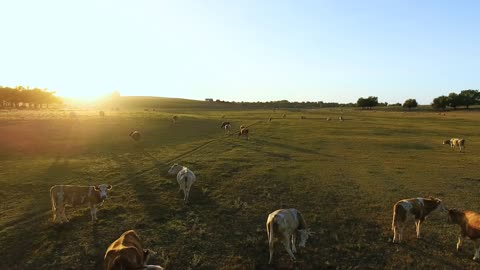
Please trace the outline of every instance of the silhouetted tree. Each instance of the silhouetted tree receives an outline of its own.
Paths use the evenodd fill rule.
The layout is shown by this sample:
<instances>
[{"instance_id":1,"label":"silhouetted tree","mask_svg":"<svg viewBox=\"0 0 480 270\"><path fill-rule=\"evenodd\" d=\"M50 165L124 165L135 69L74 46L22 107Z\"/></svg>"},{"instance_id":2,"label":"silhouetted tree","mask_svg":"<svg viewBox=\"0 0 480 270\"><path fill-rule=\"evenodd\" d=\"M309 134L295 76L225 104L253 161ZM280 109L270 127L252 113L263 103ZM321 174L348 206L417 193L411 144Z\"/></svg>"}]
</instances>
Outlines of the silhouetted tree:
<instances>
[{"instance_id":1,"label":"silhouetted tree","mask_svg":"<svg viewBox=\"0 0 480 270\"><path fill-rule=\"evenodd\" d=\"M412 108L416 108L418 105L417 101L415 100L417 99L408 99L404 102L403 106L404 108L408 108L410 110Z\"/></svg>"},{"instance_id":2,"label":"silhouetted tree","mask_svg":"<svg viewBox=\"0 0 480 270\"><path fill-rule=\"evenodd\" d=\"M462 104L462 98L456 93L453 92L448 95L448 106L452 107L452 108L456 109L457 106L461 106Z\"/></svg>"},{"instance_id":3,"label":"silhouetted tree","mask_svg":"<svg viewBox=\"0 0 480 270\"><path fill-rule=\"evenodd\" d=\"M441 96L434 99L431 105L434 109L444 109L448 106L449 100L450 99L446 96Z\"/></svg>"},{"instance_id":4,"label":"silhouetted tree","mask_svg":"<svg viewBox=\"0 0 480 270\"><path fill-rule=\"evenodd\" d=\"M461 104L461 105L466 106L467 109L469 109L469 106L476 104L479 101L480 97L478 90L474 90L470 89L468 90L462 90L459 95L458 94Z\"/></svg>"},{"instance_id":5,"label":"silhouetted tree","mask_svg":"<svg viewBox=\"0 0 480 270\"><path fill-rule=\"evenodd\" d=\"M378 104L378 97L371 96L367 98L364 98L360 97L357 101L357 106L359 107L371 109L373 107L377 106Z\"/></svg>"}]
</instances>

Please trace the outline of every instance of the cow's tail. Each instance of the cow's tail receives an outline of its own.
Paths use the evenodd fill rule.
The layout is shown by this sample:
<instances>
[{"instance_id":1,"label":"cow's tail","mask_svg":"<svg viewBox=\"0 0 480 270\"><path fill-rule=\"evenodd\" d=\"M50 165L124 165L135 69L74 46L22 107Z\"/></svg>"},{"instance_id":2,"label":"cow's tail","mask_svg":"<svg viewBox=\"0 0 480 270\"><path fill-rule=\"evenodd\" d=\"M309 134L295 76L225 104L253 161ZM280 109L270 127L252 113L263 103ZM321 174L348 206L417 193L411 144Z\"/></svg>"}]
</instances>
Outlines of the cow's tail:
<instances>
[{"instance_id":1,"label":"cow's tail","mask_svg":"<svg viewBox=\"0 0 480 270\"><path fill-rule=\"evenodd\" d=\"M54 222L56 218L56 205L54 196L54 192L53 192L55 187L52 187L50 190L50 194L52 210L53 220Z\"/></svg>"},{"instance_id":2,"label":"cow's tail","mask_svg":"<svg viewBox=\"0 0 480 270\"><path fill-rule=\"evenodd\" d=\"M395 204L393 208L393 213L392 222L392 226L391 228L393 232L395 229L395 223L396 213L396 209L397 205Z\"/></svg>"},{"instance_id":3,"label":"cow's tail","mask_svg":"<svg viewBox=\"0 0 480 270\"><path fill-rule=\"evenodd\" d=\"M274 229L276 222L277 224L276 216L275 216L268 225L268 241L270 246L273 242L274 238Z\"/></svg>"},{"instance_id":4,"label":"cow's tail","mask_svg":"<svg viewBox=\"0 0 480 270\"><path fill-rule=\"evenodd\" d=\"M403 210L403 206L397 203L397 204L394 205L393 209L392 226L392 231L396 230L395 229L395 226L398 222L398 212Z\"/></svg>"}]
</instances>

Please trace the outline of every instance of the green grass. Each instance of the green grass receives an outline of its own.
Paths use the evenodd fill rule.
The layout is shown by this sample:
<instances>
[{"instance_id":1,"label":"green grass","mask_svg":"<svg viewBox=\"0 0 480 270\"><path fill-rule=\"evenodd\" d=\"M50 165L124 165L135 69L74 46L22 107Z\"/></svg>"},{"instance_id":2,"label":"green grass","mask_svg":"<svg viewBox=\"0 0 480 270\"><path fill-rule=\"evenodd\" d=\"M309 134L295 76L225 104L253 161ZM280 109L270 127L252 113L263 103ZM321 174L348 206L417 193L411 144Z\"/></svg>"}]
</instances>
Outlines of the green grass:
<instances>
[{"instance_id":1,"label":"green grass","mask_svg":"<svg viewBox=\"0 0 480 270\"><path fill-rule=\"evenodd\" d=\"M180 120L175 126L170 122L172 112L106 111L106 118L99 117L97 111L78 111L79 119L68 119L68 112L48 111L0 112L0 119L0 214L0 253L2 257L1 269L101 269L105 248L125 230L136 229L148 247L160 253L151 261L173 269L267 269L268 251L265 224L267 214L281 207L295 207L301 211L315 234L299 252L297 263L292 263L282 246L275 251L274 266L280 268L317 269L473 269L479 266L473 260L473 244L467 241L462 252L456 254L455 245L459 227L445 223L445 216L433 215L422 227L424 239L416 240L412 222L403 245L390 244L392 205L399 199L430 195L440 197L448 207L459 207L478 211L478 191L480 180L478 173L480 138L478 114L465 111L450 112L445 116L430 112L389 112L329 109L298 112L271 111L209 111L185 109L176 113ZM50 185L67 184L91 184L106 183L114 186L108 199L98 213L99 222L92 225L87 208L67 208L70 224L60 225L51 223L49 192ZM175 178L165 174L173 161L188 166L197 174L198 181L193 186L188 207L184 205ZM231 121L235 130L241 125L250 125L251 140L247 141L233 136L224 136L219 124L225 120ZM452 152L449 147L441 144L442 139L463 136L466 140L466 153ZM135 144L127 135L135 128L143 133L143 141ZM342 114L346 120L341 122L336 119ZM283 113L287 113L287 119L280 119ZM270 123L266 120L271 116L275 119Z\"/></svg>"}]
</instances>

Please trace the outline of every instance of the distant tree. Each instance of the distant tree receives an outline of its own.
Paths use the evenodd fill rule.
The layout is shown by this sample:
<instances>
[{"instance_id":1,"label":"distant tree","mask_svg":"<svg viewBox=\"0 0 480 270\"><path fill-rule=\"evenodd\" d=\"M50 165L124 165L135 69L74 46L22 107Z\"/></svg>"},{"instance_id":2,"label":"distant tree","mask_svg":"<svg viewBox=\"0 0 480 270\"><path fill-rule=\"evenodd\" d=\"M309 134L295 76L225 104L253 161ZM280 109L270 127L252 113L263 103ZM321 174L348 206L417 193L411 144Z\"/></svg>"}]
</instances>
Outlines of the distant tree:
<instances>
[{"instance_id":1,"label":"distant tree","mask_svg":"<svg viewBox=\"0 0 480 270\"><path fill-rule=\"evenodd\" d=\"M415 100L417 99L407 99L403 104L403 106L404 108L408 108L408 110L411 110L411 108L416 108L418 105L417 101Z\"/></svg>"},{"instance_id":2,"label":"distant tree","mask_svg":"<svg viewBox=\"0 0 480 270\"><path fill-rule=\"evenodd\" d=\"M435 109L440 109L444 110L448 105L449 101L449 98L446 96L440 96L436 98L434 98L432 103L431 106Z\"/></svg>"},{"instance_id":3,"label":"distant tree","mask_svg":"<svg viewBox=\"0 0 480 270\"><path fill-rule=\"evenodd\" d=\"M364 98L360 97L357 101L357 106L360 107L370 109L378 105L378 97L371 96L367 98Z\"/></svg>"},{"instance_id":4,"label":"distant tree","mask_svg":"<svg viewBox=\"0 0 480 270\"><path fill-rule=\"evenodd\" d=\"M456 107L462 105L462 97L461 97L456 93L453 92L448 95L448 106L452 107L452 108L456 109Z\"/></svg>"},{"instance_id":5,"label":"distant tree","mask_svg":"<svg viewBox=\"0 0 480 270\"><path fill-rule=\"evenodd\" d=\"M459 95L458 94L461 103L460 105L466 106L467 109L469 109L469 106L476 104L479 100L480 99L480 95L478 90L474 90L470 89L469 90L465 90L461 91Z\"/></svg>"}]
</instances>

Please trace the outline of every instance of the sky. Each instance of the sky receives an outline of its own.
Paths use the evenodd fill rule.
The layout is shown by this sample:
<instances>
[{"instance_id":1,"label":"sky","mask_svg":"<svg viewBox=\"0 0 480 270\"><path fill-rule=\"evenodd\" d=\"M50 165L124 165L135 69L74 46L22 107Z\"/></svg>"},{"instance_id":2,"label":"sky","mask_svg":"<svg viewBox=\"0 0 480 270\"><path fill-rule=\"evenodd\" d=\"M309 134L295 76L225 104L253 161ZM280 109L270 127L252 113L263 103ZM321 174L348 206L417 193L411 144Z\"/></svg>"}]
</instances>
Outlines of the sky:
<instances>
[{"instance_id":1,"label":"sky","mask_svg":"<svg viewBox=\"0 0 480 270\"><path fill-rule=\"evenodd\" d=\"M302 1L264 0L215 1L153 0L88 0L76 1L54 0L0 0L0 85L13 87L17 85L46 88L66 97L96 97L118 90L122 96L137 95L200 99L209 98L233 101L269 101L286 99L292 101L356 102L359 97L378 96L380 102L397 103L415 97L420 104L429 104L434 97L462 90L480 88L480 21L478 17L480 1L406 0L356 1L328 0Z\"/></svg>"}]
</instances>

